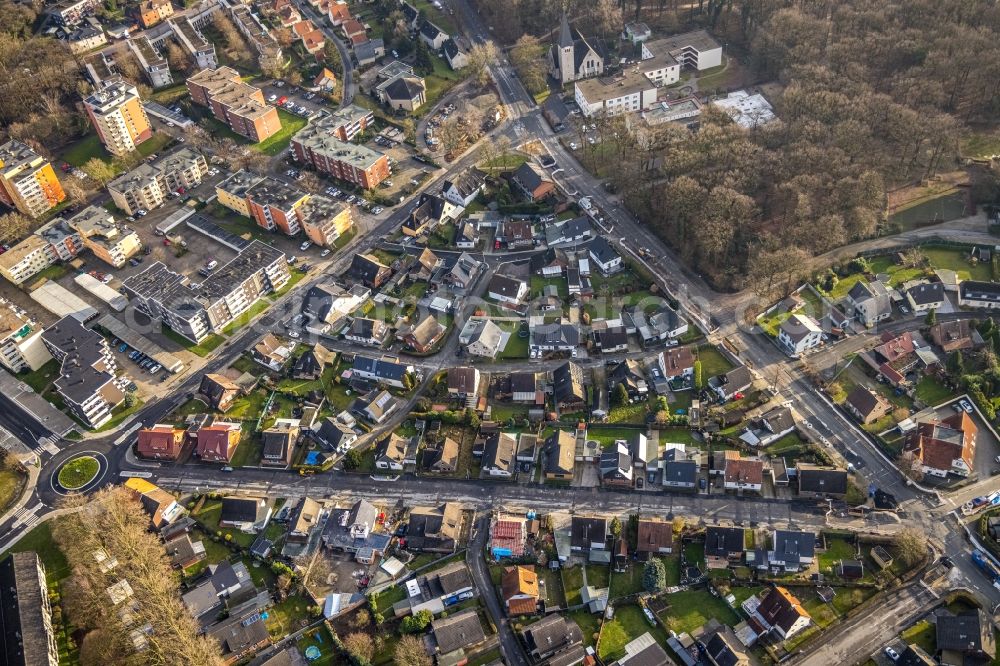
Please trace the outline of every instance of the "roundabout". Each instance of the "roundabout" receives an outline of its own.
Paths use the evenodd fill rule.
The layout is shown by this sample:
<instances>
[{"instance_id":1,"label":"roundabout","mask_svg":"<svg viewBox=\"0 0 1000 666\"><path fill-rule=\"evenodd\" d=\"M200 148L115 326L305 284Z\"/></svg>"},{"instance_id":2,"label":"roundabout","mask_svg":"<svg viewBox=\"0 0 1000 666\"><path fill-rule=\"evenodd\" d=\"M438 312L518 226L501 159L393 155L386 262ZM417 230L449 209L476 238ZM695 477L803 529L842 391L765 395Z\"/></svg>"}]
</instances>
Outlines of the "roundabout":
<instances>
[{"instance_id":1,"label":"roundabout","mask_svg":"<svg viewBox=\"0 0 1000 666\"><path fill-rule=\"evenodd\" d=\"M60 495L77 492L84 492L96 486L108 471L108 463L104 455L95 451L82 452L63 463L51 478L51 485L53 490Z\"/></svg>"}]
</instances>

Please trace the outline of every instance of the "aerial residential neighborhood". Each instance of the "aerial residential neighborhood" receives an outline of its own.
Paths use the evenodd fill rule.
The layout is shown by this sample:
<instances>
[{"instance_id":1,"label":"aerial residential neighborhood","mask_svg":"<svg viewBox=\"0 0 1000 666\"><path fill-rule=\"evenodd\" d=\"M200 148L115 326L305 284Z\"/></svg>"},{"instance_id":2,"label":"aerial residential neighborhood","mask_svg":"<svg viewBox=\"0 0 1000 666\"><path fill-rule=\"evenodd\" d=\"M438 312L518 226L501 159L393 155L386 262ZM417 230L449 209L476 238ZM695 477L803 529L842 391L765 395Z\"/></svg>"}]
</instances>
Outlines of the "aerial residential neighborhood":
<instances>
[{"instance_id":1,"label":"aerial residential neighborhood","mask_svg":"<svg viewBox=\"0 0 1000 666\"><path fill-rule=\"evenodd\" d=\"M1000 15L990 2L959 0L819 3L435 0L64 1L28 4L1 0L5 94L0 102L0 590L7 665L170 664L280 666L700 666L1000 664L1000 327L1000 165Z\"/></svg>"}]
</instances>

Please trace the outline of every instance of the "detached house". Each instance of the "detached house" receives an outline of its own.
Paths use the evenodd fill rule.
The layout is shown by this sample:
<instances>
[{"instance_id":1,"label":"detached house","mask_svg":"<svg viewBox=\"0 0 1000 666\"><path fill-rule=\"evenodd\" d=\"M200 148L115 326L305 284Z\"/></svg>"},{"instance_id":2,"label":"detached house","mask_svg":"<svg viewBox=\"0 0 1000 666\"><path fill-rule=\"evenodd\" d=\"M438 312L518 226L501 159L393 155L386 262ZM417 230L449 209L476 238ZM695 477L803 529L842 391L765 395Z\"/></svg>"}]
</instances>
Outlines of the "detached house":
<instances>
[{"instance_id":1,"label":"detached house","mask_svg":"<svg viewBox=\"0 0 1000 666\"><path fill-rule=\"evenodd\" d=\"M467 207L472 204L475 200L485 189L486 173L472 166L453 179L444 180L441 191L444 198L456 206Z\"/></svg>"},{"instance_id":2,"label":"detached house","mask_svg":"<svg viewBox=\"0 0 1000 666\"><path fill-rule=\"evenodd\" d=\"M491 358L495 358L501 349L504 338L503 330L489 319L473 317L467 321L460 334L459 341L470 355Z\"/></svg>"},{"instance_id":3,"label":"detached house","mask_svg":"<svg viewBox=\"0 0 1000 666\"><path fill-rule=\"evenodd\" d=\"M648 387L644 374L637 360L627 359L611 367L606 373L609 389L613 393L618 385L624 385L630 399L642 398L648 394Z\"/></svg>"},{"instance_id":4,"label":"detached house","mask_svg":"<svg viewBox=\"0 0 1000 666\"><path fill-rule=\"evenodd\" d=\"M428 314L421 322L404 333L400 337L410 348L419 353L428 353L441 341L448 329L438 321L435 316Z\"/></svg>"},{"instance_id":5,"label":"detached house","mask_svg":"<svg viewBox=\"0 0 1000 666\"><path fill-rule=\"evenodd\" d=\"M184 443L184 430L176 428L170 425L157 424L150 428L141 429L138 434L137 453L141 458L156 460L177 460Z\"/></svg>"},{"instance_id":6,"label":"detached house","mask_svg":"<svg viewBox=\"0 0 1000 666\"><path fill-rule=\"evenodd\" d=\"M588 252L590 258L598 268L603 275L608 276L620 271L623 267L622 258L606 239L604 236L599 236L591 242Z\"/></svg>"},{"instance_id":7,"label":"detached house","mask_svg":"<svg viewBox=\"0 0 1000 666\"><path fill-rule=\"evenodd\" d=\"M527 650L534 663L546 662L555 666L573 666L583 660L586 654L582 646L583 635L578 625L572 620L557 614L550 614L541 620L526 627L521 633Z\"/></svg>"},{"instance_id":8,"label":"detached house","mask_svg":"<svg viewBox=\"0 0 1000 666\"><path fill-rule=\"evenodd\" d=\"M913 286L906 290L905 295L908 302L913 313L924 312L933 309L940 309L945 303L946 299L944 285L940 282L922 283Z\"/></svg>"},{"instance_id":9,"label":"detached house","mask_svg":"<svg viewBox=\"0 0 1000 666\"><path fill-rule=\"evenodd\" d=\"M557 480L572 480L574 476L576 440L572 432L565 430L558 430L545 441L545 458L544 473L546 479Z\"/></svg>"},{"instance_id":10,"label":"detached house","mask_svg":"<svg viewBox=\"0 0 1000 666\"><path fill-rule=\"evenodd\" d=\"M605 518L578 516L573 516L571 520L571 550L575 552L588 552L592 550L606 550L608 533L608 522Z\"/></svg>"},{"instance_id":11,"label":"detached house","mask_svg":"<svg viewBox=\"0 0 1000 666\"><path fill-rule=\"evenodd\" d=\"M378 359L360 355L356 355L351 372L353 377L371 381L401 389L406 387L405 378L414 372L413 366L399 363L397 359L384 358Z\"/></svg>"},{"instance_id":12,"label":"detached house","mask_svg":"<svg viewBox=\"0 0 1000 666\"><path fill-rule=\"evenodd\" d=\"M302 499L297 508L293 519L290 523L286 540L295 543L307 543L310 537L320 525L323 514L323 507L319 502L307 496Z\"/></svg>"},{"instance_id":13,"label":"detached house","mask_svg":"<svg viewBox=\"0 0 1000 666\"><path fill-rule=\"evenodd\" d=\"M580 410L586 407L587 392L584 383L584 371L582 367L572 361L568 361L554 370L552 375L553 397L558 408L564 411Z\"/></svg>"},{"instance_id":14,"label":"detached house","mask_svg":"<svg viewBox=\"0 0 1000 666\"><path fill-rule=\"evenodd\" d=\"M772 539L773 550L767 551L767 563L757 563L760 568L782 569L787 572L794 572L810 566L814 559L816 538L815 533L786 530L775 530Z\"/></svg>"},{"instance_id":15,"label":"detached house","mask_svg":"<svg viewBox=\"0 0 1000 666\"><path fill-rule=\"evenodd\" d=\"M393 432L380 442L376 448L375 468L382 470L403 471L406 466L416 466L417 442L414 438L402 437Z\"/></svg>"},{"instance_id":16,"label":"detached house","mask_svg":"<svg viewBox=\"0 0 1000 666\"><path fill-rule=\"evenodd\" d=\"M425 42L432 51L439 51L443 46L448 37L447 33L444 32L433 23L425 19L421 24L419 28L419 33L421 40Z\"/></svg>"},{"instance_id":17,"label":"detached house","mask_svg":"<svg viewBox=\"0 0 1000 666\"><path fill-rule=\"evenodd\" d=\"M761 636L772 633L782 640L787 640L808 627L811 622L811 617L802 606L798 599L783 587L775 586L762 598L755 596L751 597L744 602L742 606L750 618L748 623L754 634L754 642Z\"/></svg>"},{"instance_id":18,"label":"detached house","mask_svg":"<svg viewBox=\"0 0 1000 666\"><path fill-rule=\"evenodd\" d=\"M799 314L793 314L780 325L777 341L789 355L796 356L816 347L822 343L823 332L817 322L810 316Z\"/></svg>"},{"instance_id":19,"label":"detached house","mask_svg":"<svg viewBox=\"0 0 1000 666\"><path fill-rule=\"evenodd\" d=\"M495 274L490 281L487 290L489 298L501 303L516 305L522 303L528 292L528 285L524 281L503 275Z\"/></svg>"},{"instance_id":20,"label":"detached house","mask_svg":"<svg viewBox=\"0 0 1000 666\"><path fill-rule=\"evenodd\" d=\"M892 310L891 299L888 291L882 283L877 281L870 284L864 280L859 280L848 293L845 300L857 321L867 327L871 327L876 323L890 317Z\"/></svg>"},{"instance_id":21,"label":"detached house","mask_svg":"<svg viewBox=\"0 0 1000 666\"><path fill-rule=\"evenodd\" d=\"M508 433L495 432L487 435L483 451L481 468L492 477L510 477L516 469L515 464L515 457L517 449L516 435Z\"/></svg>"},{"instance_id":22,"label":"detached house","mask_svg":"<svg viewBox=\"0 0 1000 666\"><path fill-rule=\"evenodd\" d=\"M447 372L447 386L448 394L457 397L462 398L479 394L479 387L481 378L481 374L478 368L464 366L449 368Z\"/></svg>"},{"instance_id":23,"label":"detached house","mask_svg":"<svg viewBox=\"0 0 1000 666\"><path fill-rule=\"evenodd\" d=\"M892 404L884 397L864 385L857 385L846 398L843 406L865 425L870 424L880 419L892 410Z\"/></svg>"},{"instance_id":24,"label":"detached house","mask_svg":"<svg viewBox=\"0 0 1000 666\"><path fill-rule=\"evenodd\" d=\"M517 615L532 614L537 612L540 594L538 576L533 566L517 566L505 568L501 578L501 587L503 602L508 615L512 617Z\"/></svg>"},{"instance_id":25,"label":"detached house","mask_svg":"<svg viewBox=\"0 0 1000 666\"><path fill-rule=\"evenodd\" d=\"M799 495L803 497L822 497L841 498L846 495L848 487L848 474L846 470L826 467L803 463L797 463L796 470Z\"/></svg>"},{"instance_id":26,"label":"detached house","mask_svg":"<svg viewBox=\"0 0 1000 666\"><path fill-rule=\"evenodd\" d=\"M448 62L449 66L452 70L458 70L468 65L468 57L461 49L453 38L449 38L444 43L442 47L442 52L444 59Z\"/></svg>"},{"instance_id":27,"label":"detached house","mask_svg":"<svg viewBox=\"0 0 1000 666\"><path fill-rule=\"evenodd\" d=\"M383 321L376 319L357 317L353 320L344 335L345 339L358 344L375 347L381 347L385 345L388 340L390 329Z\"/></svg>"},{"instance_id":28,"label":"detached house","mask_svg":"<svg viewBox=\"0 0 1000 666\"><path fill-rule=\"evenodd\" d=\"M936 646L941 656L941 663L947 666L967 664L983 664L992 662L996 656L996 647L994 631L989 617L981 608L954 615L938 615L936 622Z\"/></svg>"},{"instance_id":29,"label":"detached house","mask_svg":"<svg viewBox=\"0 0 1000 666\"><path fill-rule=\"evenodd\" d=\"M412 550L434 552L455 552L464 520L461 505L449 502L437 507L415 507L410 512L406 541L408 549Z\"/></svg>"},{"instance_id":30,"label":"detached house","mask_svg":"<svg viewBox=\"0 0 1000 666\"><path fill-rule=\"evenodd\" d=\"M732 400L752 387L753 383L753 376L750 370L744 365L739 365L725 373L709 379L709 388L713 390L721 401L725 401Z\"/></svg>"},{"instance_id":31,"label":"detached house","mask_svg":"<svg viewBox=\"0 0 1000 666\"><path fill-rule=\"evenodd\" d=\"M262 498L232 496L223 498L219 522L219 526L234 527L246 532L258 531L264 527L271 515L271 510L266 499Z\"/></svg>"},{"instance_id":32,"label":"detached house","mask_svg":"<svg viewBox=\"0 0 1000 666\"><path fill-rule=\"evenodd\" d=\"M240 386L223 375L213 374L205 374L199 388L198 394L206 403L210 407L218 411L225 412L232 406L233 401L241 395L242 391Z\"/></svg>"},{"instance_id":33,"label":"detached house","mask_svg":"<svg viewBox=\"0 0 1000 666\"><path fill-rule=\"evenodd\" d=\"M279 340L275 335L268 333L251 349L251 358L256 362L275 372L280 372L291 356L292 352L292 346L286 344Z\"/></svg>"},{"instance_id":34,"label":"detached house","mask_svg":"<svg viewBox=\"0 0 1000 666\"><path fill-rule=\"evenodd\" d=\"M724 527L710 526L706 529L705 548L706 563L709 569L725 568L733 564L738 565L742 560L746 547L745 529L736 527Z\"/></svg>"},{"instance_id":35,"label":"detached house","mask_svg":"<svg viewBox=\"0 0 1000 666\"><path fill-rule=\"evenodd\" d=\"M728 458L725 463L724 480L724 486L726 490L734 490L738 492L760 492L763 484L763 463L760 459L748 458Z\"/></svg>"},{"instance_id":36,"label":"detached house","mask_svg":"<svg viewBox=\"0 0 1000 666\"><path fill-rule=\"evenodd\" d=\"M291 464L292 457L299 434L299 421L295 419L277 419L274 425L262 432L263 451L261 461L262 466L286 468Z\"/></svg>"},{"instance_id":37,"label":"detached house","mask_svg":"<svg viewBox=\"0 0 1000 666\"><path fill-rule=\"evenodd\" d=\"M611 487L631 488L633 481L633 460L627 444L624 440L618 440L613 447L601 453L598 464L598 468L602 484Z\"/></svg>"},{"instance_id":38,"label":"detached house","mask_svg":"<svg viewBox=\"0 0 1000 666\"><path fill-rule=\"evenodd\" d=\"M379 261L374 255L366 254L356 254L346 274L350 278L355 280L372 289L378 289L388 280L392 272L390 268Z\"/></svg>"},{"instance_id":39,"label":"detached house","mask_svg":"<svg viewBox=\"0 0 1000 666\"><path fill-rule=\"evenodd\" d=\"M302 380L318 380L322 377L327 365L333 362L336 357L336 353L317 343L313 348L306 351L295 361L291 373L291 378Z\"/></svg>"},{"instance_id":40,"label":"detached house","mask_svg":"<svg viewBox=\"0 0 1000 666\"><path fill-rule=\"evenodd\" d=\"M913 454L919 462L924 473L941 478L947 477L949 473L964 477L972 473L974 467L976 440L978 428L967 412L963 411L942 420L931 420L918 423L917 427L907 437L904 450Z\"/></svg>"},{"instance_id":41,"label":"detached house","mask_svg":"<svg viewBox=\"0 0 1000 666\"><path fill-rule=\"evenodd\" d=\"M640 559L645 560L655 556L672 553L673 545L673 523L655 519L640 519L638 523L637 534L636 553Z\"/></svg>"},{"instance_id":42,"label":"detached house","mask_svg":"<svg viewBox=\"0 0 1000 666\"><path fill-rule=\"evenodd\" d=\"M529 161L524 163L515 170L511 177L512 182L523 194L528 201L535 202L545 198L555 192L555 184L544 170L533 162Z\"/></svg>"},{"instance_id":43,"label":"detached house","mask_svg":"<svg viewBox=\"0 0 1000 666\"><path fill-rule=\"evenodd\" d=\"M376 389L361 397L356 401L354 409L359 414L373 423L379 424L386 420L399 406L400 402L386 390L380 390Z\"/></svg>"},{"instance_id":44,"label":"detached house","mask_svg":"<svg viewBox=\"0 0 1000 666\"><path fill-rule=\"evenodd\" d=\"M328 417L323 420L318 429L314 428L312 436L327 448L331 450L345 449L353 444L357 439L357 435L350 427L331 417Z\"/></svg>"},{"instance_id":45,"label":"detached house","mask_svg":"<svg viewBox=\"0 0 1000 666\"><path fill-rule=\"evenodd\" d=\"M217 421L211 425L202 427L197 431L197 439L196 454L204 462L221 462L227 464L231 461L236 449L240 442L242 434L242 427L240 423L232 423Z\"/></svg>"}]
</instances>

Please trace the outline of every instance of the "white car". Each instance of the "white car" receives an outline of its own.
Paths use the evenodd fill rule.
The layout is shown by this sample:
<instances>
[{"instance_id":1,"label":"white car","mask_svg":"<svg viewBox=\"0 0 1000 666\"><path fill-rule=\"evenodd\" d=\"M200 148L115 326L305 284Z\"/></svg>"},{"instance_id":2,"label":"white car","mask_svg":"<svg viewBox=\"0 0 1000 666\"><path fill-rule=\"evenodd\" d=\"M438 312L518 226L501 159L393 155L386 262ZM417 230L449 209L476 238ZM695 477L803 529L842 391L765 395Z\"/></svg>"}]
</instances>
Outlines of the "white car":
<instances>
[{"instance_id":1,"label":"white car","mask_svg":"<svg viewBox=\"0 0 1000 666\"><path fill-rule=\"evenodd\" d=\"M169 121L165 124L168 128L172 128L176 126L175 125L173 122Z\"/></svg>"},{"instance_id":2,"label":"white car","mask_svg":"<svg viewBox=\"0 0 1000 666\"><path fill-rule=\"evenodd\" d=\"M324 258L330 255L331 251L329 248L325 248L320 254L320 258Z\"/></svg>"},{"instance_id":3,"label":"white car","mask_svg":"<svg viewBox=\"0 0 1000 666\"><path fill-rule=\"evenodd\" d=\"M135 214L137 217L141 217L147 215L148 211L144 209L138 209Z\"/></svg>"},{"instance_id":4,"label":"white car","mask_svg":"<svg viewBox=\"0 0 1000 666\"><path fill-rule=\"evenodd\" d=\"M570 142L569 145L570 149L574 151L578 149L580 147L574 142Z\"/></svg>"},{"instance_id":5,"label":"white car","mask_svg":"<svg viewBox=\"0 0 1000 666\"><path fill-rule=\"evenodd\" d=\"M113 278L113 274L107 273L102 276L100 281L105 284L107 284L111 282Z\"/></svg>"},{"instance_id":6,"label":"white car","mask_svg":"<svg viewBox=\"0 0 1000 666\"><path fill-rule=\"evenodd\" d=\"M300 251L305 251L309 249L312 245L312 242L307 240L300 245Z\"/></svg>"},{"instance_id":7,"label":"white car","mask_svg":"<svg viewBox=\"0 0 1000 666\"><path fill-rule=\"evenodd\" d=\"M381 213L384 209L384 208L380 206L375 206L377 207L373 208L371 212L376 215Z\"/></svg>"},{"instance_id":8,"label":"white car","mask_svg":"<svg viewBox=\"0 0 1000 666\"><path fill-rule=\"evenodd\" d=\"M571 357L573 358L577 358L578 356L578 350L577 348L573 348L571 351Z\"/></svg>"},{"instance_id":9,"label":"white car","mask_svg":"<svg viewBox=\"0 0 1000 666\"><path fill-rule=\"evenodd\" d=\"M592 145L594 145L596 144L596 140L594 137L590 136L587 139L588 143Z\"/></svg>"},{"instance_id":10,"label":"white car","mask_svg":"<svg viewBox=\"0 0 1000 666\"><path fill-rule=\"evenodd\" d=\"M893 647L889 646L884 649L885 655L894 662L899 660L900 655Z\"/></svg>"},{"instance_id":11,"label":"white car","mask_svg":"<svg viewBox=\"0 0 1000 666\"><path fill-rule=\"evenodd\" d=\"M592 208L592 204L588 198L584 197L579 200L579 206L585 210L589 210Z\"/></svg>"},{"instance_id":12,"label":"white car","mask_svg":"<svg viewBox=\"0 0 1000 666\"><path fill-rule=\"evenodd\" d=\"M268 97L268 102L275 102L277 99L277 95L273 94Z\"/></svg>"},{"instance_id":13,"label":"white car","mask_svg":"<svg viewBox=\"0 0 1000 666\"><path fill-rule=\"evenodd\" d=\"M293 331L288 334L290 338L294 339L298 339L300 336L299 332Z\"/></svg>"},{"instance_id":14,"label":"white car","mask_svg":"<svg viewBox=\"0 0 1000 666\"><path fill-rule=\"evenodd\" d=\"M960 407L966 412L971 414L973 411L972 405L968 401L963 399L959 403Z\"/></svg>"}]
</instances>

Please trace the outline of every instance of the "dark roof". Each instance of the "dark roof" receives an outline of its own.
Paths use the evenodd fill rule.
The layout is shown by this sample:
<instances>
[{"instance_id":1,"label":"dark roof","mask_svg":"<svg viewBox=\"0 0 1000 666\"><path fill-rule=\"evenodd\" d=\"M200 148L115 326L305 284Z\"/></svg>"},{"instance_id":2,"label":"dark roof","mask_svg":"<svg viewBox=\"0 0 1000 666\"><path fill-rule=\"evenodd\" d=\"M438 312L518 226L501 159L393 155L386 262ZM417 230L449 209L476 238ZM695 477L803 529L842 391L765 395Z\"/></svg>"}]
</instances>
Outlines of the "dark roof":
<instances>
[{"instance_id":1,"label":"dark roof","mask_svg":"<svg viewBox=\"0 0 1000 666\"><path fill-rule=\"evenodd\" d=\"M103 360L108 344L101 335L86 327L71 315L63 318L42 332L42 338L50 349L55 348L62 355L55 357L61 362L60 375L55 381L56 388L63 396L76 403L81 403L97 393L109 382L115 378L108 370Z\"/></svg>"},{"instance_id":2,"label":"dark roof","mask_svg":"<svg viewBox=\"0 0 1000 666\"><path fill-rule=\"evenodd\" d=\"M722 631L718 631L712 635L710 639L703 644L704 648L712 662L718 666L735 666L739 663L742 656L746 660L746 655L742 645L737 642L730 642Z\"/></svg>"},{"instance_id":3,"label":"dark roof","mask_svg":"<svg viewBox=\"0 0 1000 666\"><path fill-rule=\"evenodd\" d=\"M523 634L527 646L529 650L543 656L549 655L557 651L582 643L583 635L578 625L571 620L557 614L551 614L524 629Z\"/></svg>"},{"instance_id":4,"label":"dark roof","mask_svg":"<svg viewBox=\"0 0 1000 666\"><path fill-rule=\"evenodd\" d=\"M352 369L372 374L378 378L388 380L401 380L406 373L408 366L398 363L381 359L376 359L361 355L356 355Z\"/></svg>"},{"instance_id":5,"label":"dark roof","mask_svg":"<svg viewBox=\"0 0 1000 666\"><path fill-rule=\"evenodd\" d=\"M910 645L902 653L898 661L896 662L897 666L936 666L934 659L920 648L916 646Z\"/></svg>"},{"instance_id":6,"label":"dark roof","mask_svg":"<svg viewBox=\"0 0 1000 666\"><path fill-rule=\"evenodd\" d=\"M819 467L800 463L797 468L797 473L800 492L807 492L833 494L843 494L847 493L848 475L847 470Z\"/></svg>"},{"instance_id":7,"label":"dark roof","mask_svg":"<svg viewBox=\"0 0 1000 666\"><path fill-rule=\"evenodd\" d=\"M351 324L349 334L360 338L369 339L381 339L385 337L387 333L387 328L383 321L368 318L356 317Z\"/></svg>"},{"instance_id":8,"label":"dark roof","mask_svg":"<svg viewBox=\"0 0 1000 666\"><path fill-rule=\"evenodd\" d=\"M936 628L936 644L938 650L952 650L964 653L977 653L984 652L991 656L995 656L995 645L992 628L986 615L980 608L976 610L952 616L942 615L937 617Z\"/></svg>"},{"instance_id":9,"label":"dark roof","mask_svg":"<svg viewBox=\"0 0 1000 666\"><path fill-rule=\"evenodd\" d=\"M265 458L286 458L294 445L297 433L296 429L270 428L262 432L263 449L262 453Z\"/></svg>"},{"instance_id":10,"label":"dark roof","mask_svg":"<svg viewBox=\"0 0 1000 666\"><path fill-rule=\"evenodd\" d=\"M590 255L597 261L603 264L607 264L620 256L618 253L605 238L604 236L598 236L590 243L589 250Z\"/></svg>"},{"instance_id":11,"label":"dark roof","mask_svg":"<svg viewBox=\"0 0 1000 666\"><path fill-rule=\"evenodd\" d=\"M40 666L49 664L47 653L50 633L43 606L47 592L44 577L38 575L39 559L34 551L12 553L0 565L0 616L3 626L5 664L33 666Z\"/></svg>"},{"instance_id":12,"label":"dark roof","mask_svg":"<svg viewBox=\"0 0 1000 666\"><path fill-rule=\"evenodd\" d=\"M296 647L292 646L276 654L257 666L306 666L307 662Z\"/></svg>"},{"instance_id":13,"label":"dark roof","mask_svg":"<svg viewBox=\"0 0 1000 666\"><path fill-rule=\"evenodd\" d=\"M638 523L636 547L637 552L658 552L662 548L672 548L673 542L673 523L659 520L640 519Z\"/></svg>"},{"instance_id":14,"label":"dark roof","mask_svg":"<svg viewBox=\"0 0 1000 666\"><path fill-rule=\"evenodd\" d=\"M408 523L409 527L406 538L407 544L410 549L446 549L453 550L460 535L460 531L463 520L460 506L452 503L446 503L438 507L417 507L411 510Z\"/></svg>"},{"instance_id":15,"label":"dark roof","mask_svg":"<svg viewBox=\"0 0 1000 666\"><path fill-rule=\"evenodd\" d=\"M726 557L731 553L741 552L745 551L745 529L735 527L721 527L709 526L706 531L705 552L706 556Z\"/></svg>"},{"instance_id":16,"label":"dark roof","mask_svg":"<svg viewBox=\"0 0 1000 666\"><path fill-rule=\"evenodd\" d=\"M779 406L762 415L761 419L766 422L768 427L772 433L779 433L793 428L795 424L791 411L788 407Z\"/></svg>"},{"instance_id":17,"label":"dark roof","mask_svg":"<svg viewBox=\"0 0 1000 666\"><path fill-rule=\"evenodd\" d=\"M474 586L469 567L462 561L452 563L425 575L418 579L418 583L423 582L434 595L439 597L457 593Z\"/></svg>"},{"instance_id":18,"label":"dark roof","mask_svg":"<svg viewBox=\"0 0 1000 666\"><path fill-rule=\"evenodd\" d=\"M740 365L719 376L719 382L725 389L726 393L730 395L751 385L753 381L753 377L748 367Z\"/></svg>"},{"instance_id":19,"label":"dark roof","mask_svg":"<svg viewBox=\"0 0 1000 666\"><path fill-rule=\"evenodd\" d=\"M605 518L593 517L574 516L571 521L571 545L580 548L589 549L592 542L598 542L606 540L608 529L608 522Z\"/></svg>"},{"instance_id":20,"label":"dark roof","mask_svg":"<svg viewBox=\"0 0 1000 666\"><path fill-rule=\"evenodd\" d=\"M436 39L439 35L444 34L437 26L428 20L424 20L419 28L420 34L432 40Z\"/></svg>"},{"instance_id":21,"label":"dark roof","mask_svg":"<svg viewBox=\"0 0 1000 666\"><path fill-rule=\"evenodd\" d=\"M436 620L432 622L432 628L438 648L439 654L446 654L459 648L472 646L484 641L485 635L477 611L472 608L453 615Z\"/></svg>"},{"instance_id":22,"label":"dark roof","mask_svg":"<svg viewBox=\"0 0 1000 666\"><path fill-rule=\"evenodd\" d=\"M764 596L756 611L765 619L769 626L776 626L788 631L798 618L803 616L808 617L808 613L803 609L797 598L793 596L783 587L775 586Z\"/></svg>"},{"instance_id":23,"label":"dark roof","mask_svg":"<svg viewBox=\"0 0 1000 666\"><path fill-rule=\"evenodd\" d=\"M442 49L449 60L453 59L461 53L461 51L454 39L449 37L443 44Z\"/></svg>"},{"instance_id":24,"label":"dark roof","mask_svg":"<svg viewBox=\"0 0 1000 666\"><path fill-rule=\"evenodd\" d=\"M367 283L372 284L376 281L380 274L383 274L390 269L371 255L355 254L348 272L353 277Z\"/></svg>"},{"instance_id":25,"label":"dark roof","mask_svg":"<svg viewBox=\"0 0 1000 666\"><path fill-rule=\"evenodd\" d=\"M449 368L447 372L447 387L460 393L471 394L477 392L478 386L476 382L477 374L476 368L466 366Z\"/></svg>"},{"instance_id":26,"label":"dark roof","mask_svg":"<svg viewBox=\"0 0 1000 666\"><path fill-rule=\"evenodd\" d=\"M349 437L356 434L350 428L331 417L327 417L321 424L316 434L317 438L332 448L337 448L345 437Z\"/></svg>"},{"instance_id":27,"label":"dark roof","mask_svg":"<svg viewBox=\"0 0 1000 666\"><path fill-rule=\"evenodd\" d=\"M544 182L552 182L543 171L538 166L531 162L525 162L518 167L514 172L513 176L528 192L533 192L539 188Z\"/></svg>"},{"instance_id":28,"label":"dark roof","mask_svg":"<svg viewBox=\"0 0 1000 666\"><path fill-rule=\"evenodd\" d=\"M1000 283L964 280L959 285L959 291L962 298L965 299L998 302L996 301L1000 301Z\"/></svg>"},{"instance_id":29,"label":"dark roof","mask_svg":"<svg viewBox=\"0 0 1000 666\"><path fill-rule=\"evenodd\" d=\"M516 298L523 282L521 280L503 275L495 274L488 285L488 292L504 296L510 298Z\"/></svg>"},{"instance_id":30,"label":"dark roof","mask_svg":"<svg viewBox=\"0 0 1000 666\"><path fill-rule=\"evenodd\" d=\"M699 466L697 462L681 457L675 448L666 452L663 476L663 484L672 483L691 484L696 483Z\"/></svg>"},{"instance_id":31,"label":"dark roof","mask_svg":"<svg viewBox=\"0 0 1000 666\"><path fill-rule=\"evenodd\" d=\"M407 77L399 77L388 84L384 89L385 94L392 100L411 100L419 96L424 90L424 86L419 79Z\"/></svg>"},{"instance_id":32,"label":"dark roof","mask_svg":"<svg viewBox=\"0 0 1000 666\"><path fill-rule=\"evenodd\" d=\"M531 372L513 372L509 375L511 392L513 393L536 392L537 385L535 373Z\"/></svg>"},{"instance_id":33,"label":"dark roof","mask_svg":"<svg viewBox=\"0 0 1000 666\"><path fill-rule=\"evenodd\" d=\"M542 105L543 111L548 114L556 122L562 122L570 115L570 111L559 95L549 95Z\"/></svg>"},{"instance_id":34,"label":"dark roof","mask_svg":"<svg viewBox=\"0 0 1000 666\"><path fill-rule=\"evenodd\" d=\"M485 182L486 174L482 171L474 167L466 169L456 176L448 179L443 182L442 187L443 191L454 187L463 198L467 197L480 189Z\"/></svg>"},{"instance_id":35,"label":"dark roof","mask_svg":"<svg viewBox=\"0 0 1000 666\"><path fill-rule=\"evenodd\" d=\"M557 402L568 402L580 400L585 400L586 396L584 385L584 370L577 364L569 361L553 370L553 389L554 397Z\"/></svg>"},{"instance_id":36,"label":"dark roof","mask_svg":"<svg viewBox=\"0 0 1000 666\"><path fill-rule=\"evenodd\" d=\"M613 349L628 343L628 337L627 330L622 326L616 326L593 331L594 340L598 347L602 349ZM627 370L628 366L624 361L614 368L617 369L623 365Z\"/></svg>"},{"instance_id":37,"label":"dark roof","mask_svg":"<svg viewBox=\"0 0 1000 666\"><path fill-rule=\"evenodd\" d=\"M907 295L917 305L924 305L939 302L944 299L944 283L936 282L934 283L927 283L915 285L907 290Z\"/></svg>"},{"instance_id":38,"label":"dark roof","mask_svg":"<svg viewBox=\"0 0 1000 666\"><path fill-rule=\"evenodd\" d=\"M239 523L253 523L260 519L266 510L266 500L259 498L224 497L222 501L222 507L219 521Z\"/></svg>"},{"instance_id":39,"label":"dark roof","mask_svg":"<svg viewBox=\"0 0 1000 666\"><path fill-rule=\"evenodd\" d=\"M626 666L667 666L673 663L663 648L656 642L654 641L639 651L627 656L621 658L611 665Z\"/></svg>"},{"instance_id":40,"label":"dark roof","mask_svg":"<svg viewBox=\"0 0 1000 666\"><path fill-rule=\"evenodd\" d=\"M773 542L773 548L776 558L785 562L793 561L797 563L803 558L813 558L815 551L815 534L811 532L805 532L786 530L775 530Z\"/></svg>"}]
</instances>

